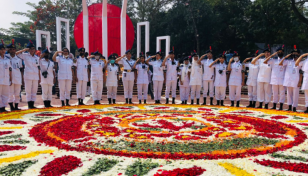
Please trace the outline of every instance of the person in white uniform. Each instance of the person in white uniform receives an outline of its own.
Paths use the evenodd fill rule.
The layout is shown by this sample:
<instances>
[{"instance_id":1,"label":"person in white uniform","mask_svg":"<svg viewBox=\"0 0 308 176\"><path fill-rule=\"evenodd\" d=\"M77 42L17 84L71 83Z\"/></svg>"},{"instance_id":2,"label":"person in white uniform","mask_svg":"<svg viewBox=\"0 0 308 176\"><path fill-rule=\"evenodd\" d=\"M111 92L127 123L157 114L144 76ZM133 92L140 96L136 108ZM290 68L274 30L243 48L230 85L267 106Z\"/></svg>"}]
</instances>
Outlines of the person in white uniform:
<instances>
[{"instance_id":1,"label":"person in white uniform","mask_svg":"<svg viewBox=\"0 0 308 176\"><path fill-rule=\"evenodd\" d=\"M303 90L305 94L305 103L306 111L305 109L304 113L308 113L308 56L307 58L308 54L308 53L304 53L306 54L301 55L297 60L295 64L296 67L300 66L302 71L304 72L304 76L300 75L300 78L299 83L302 83L301 90ZM304 57L305 59L302 62L302 60Z\"/></svg>"},{"instance_id":2,"label":"person in white uniform","mask_svg":"<svg viewBox=\"0 0 308 176\"><path fill-rule=\"evenodd\" d=\"M286 94L285 96L286 88L287 87L283 86L285 74L285 66L281 65L283 66L278 65L283 58L284 52L284 46L277 48L275 55L276 55L277 53L278 57L271 59L271 57L267 58L264 62L266 64L270 64L272 68L271 76L271 80L270 84L272 85L273 99L273 108L271 109L276 109L277 104L279 101L280 105L279 110L283 110L283 103L284 105Z\"/></svg>"},{"instance_id":3,"label":"person in white uniform","mask_svg":"<svg viewBox=\"0 0 308 176\"><path fill-rule=\"evenodd\" d=\"M209 67L213 61L213 58L212 49L210 46L210 48L207 52L206 50L206 54L202 56L201 57L198 61L198 64L202 65L203 69L203 95L204 103L201 105L206 105L206 101L208 92L209 90L210 104L211 105L215 105L213 104L214 90L214 67ZM207 57L207 59L203 59L205 58L206 55Z\"/></svg>"},{"instance_id":4,"label":"person in white uniform","mask_svg":"<svg viewBox=\"0 0 308 176\"><path fill-rule=\"evenodd\" d=\"M246 62L254 58L258 55L258 51L256 51L256 52L252 57L248 58L246 58L243 62L243 67L249 68L248 78L246 84L248 87L248 91L249 105L245 107L249 108L251 107L254 108L255 108L257 99L257 82L259 69L259 65L257 65L250 63L248 63Z\"/></svg>"},{"instance_id":5,"label":"person in white uniform","mask_svg":"<svg viewBox=\"0 0 308 176\"><path fill-rule=\"evenodd\" d=\"M116 102L117 91L118 83L118 72L119 66L115 64L115 59L116 59L114 55L110 55L108 58L108 62L107 63L104 67L105 72L106 70L107 78L106 84L107 88L107 97L110 105L112 103L115 104Z\"/></svg>"},{"instance_id":6,"label":"person in white uniform","mask_svg":"<svg viewBox=\"0 0 308 176\"><path fill-rule=\"evenodd\" d=\"M148 64L153 66L153 82L154 96L155 104L160 104L162 90L164 79L164 67L162 66L162 62L161 57L162 59L162 54L160 50L159 52L157 52L155 56L153 56L149 57L146 61ZM148 62L151 60L149 59L155 58L156 56L156 60L154 61Z\"/></svg>"},{"instance_id":7,"label":"person in white uniform","mask_svg":"<svg viewBox=\"0 0 308 176\"><path fill-rule=\"evenodd\" d=\"M300 73L301 66L295 66L295 64L298 58L299 58L300 52L301 51L296 48L296 45L294 45L294 49L290 54L286 56L280 61L279 65L282 65L286 67L285 76L283 86L285 86L287 89L287 105L289 106L288 111L291 111L296 112L296 109L298 105L299 94L299 90L301 86ZM293 110L292 108L293 106Z\"/></svg>"},{"instance_id":8,"label":"person in white uniform","mask_svg":"<svg viewBox=\"0 0 308 176\"><path fill-rule=\"evenodd\" d=\"M125 55L121 57L116 59L115 62L119 64L123 65L124 69L122 76L122 78L124 89L124 96L126 100L126 104L132 104L133 87L135 82L135 75L136 73L134 69L133 70L133 65L134 65L136 61L130 58L132 57L131 53L131 50L127 50L125 53Z\"/></svg>"},{"instance_id":9,"label":"person in white uniform","mask_svg":"<svg viewBox=\"0 0 308 176\"><path fill-rule=\"evenodd\" d=\"M87 91L87 84L89 80L89 73L88 64L89 66L88 60L85 56L85 48L82 47L78 49L79 55L76 59L77 60L75 66L78 68L75 68L75 75L78 77L75 77L76 83L78 103L78 105L84 105L83 101L85 98Z\"/></svg>"},{"instance_id":10,"label":"person in white uniform","mask_svg":"<svg viewBox=\"0 0 308 176\"><path fill-rule=\"evenodd\" d=\"M148 71L150 66L145 63L145 57L142 52L140 55L138 61L134 63L133 69L136 69L137 71L137 82L138 94L139 104L142 104L142 100L144 100L144 104L146 104L147 98L149 79Z\"/></svg>"},{"instance_id":11,"label":"person in white uniform","mask_svg":"<svg viewBox=\"0 0 308 176\"><path fill-rule=\"evenodd\" d=\"M239 54L235 51L233 56L230 60L228 66L228 71L230 71L229 86L229 98L231 102L231 106L234 106L234 101L236 101L236 107L239 107L241 98L241 89L244 84L244 72L242 69L242 65L240 62L239 58ZM233 59L235 61L232 63Z\"/></svg>"},{"instance_id":12,"label":"person in white uniform","mask_svg":"<svg viewBox=\"0 0 308 176\"><path fill-rule=\"evenodd\" d=\"M90 79L91 85L92 94L92 98L94 102L94 105L100 104L100 101L102 98L103 84L104 74L103 70L105 66L105 62L102 60L100 60L101 54L97 51L92 55L88 57L89 61L89 63L91 66L91 75Z\"/></svg>"},{"instance_id":13,"label":"person in white uniform","mask_svg":"<svg viewBox=\"0 0 308 176\"><path fill-rule=\"evenodd\" d=\"M192 64L190 68L189 69L190 82L191 90L191 104L194 104L194 98L196 98L196 103L197 105L201 104L199 102L201 89L202 83L202 65L198 64L199 57L195 51L194 52L192 55Z\"/></svg>"},{"instance_id":14,"label":"person in white uniform","mask_svg":"<svg viewBox=\"0 0 308 176\"><path fill-rule=\"evenodd\" d=\"M268 44L268 48L267 48L250 63L252 64L259 65L259 70L257 78L257 99L259 102L259 106L256 108L263 108L263 101L264 103L264 109L268 109L268 104L271 100L272 94L272 90L270 82L271 78L271 71L272 69L270 64L266 64L265 65L264 60L269 57L271 58L273 56L270 56L271 49L270 48Z\"/></svg>"},{"instance_id":15,"label":"person in white uniform","mask_svg":"<svg viewBox=\"0 0 308 176\"><path fill-rule=\"evenodd\" d=\"M0 71L1 75L0 82L0 112L6 112L5 108L8 104L9 94L9 88L12 83L12 71L10 59L8 56L5 56L5 45L2 39L1 38L0 51Z\"/></svg>"},{"instance_id":16,"label":"person in white uniform","mask_svg":"<svg viewBox=\"0 0 308 176\"><path fill-rule=\"evenodd\" d=\"M224 100L226 95L227 79L227 64L225 63L226 57L225 52L222 53L224 54L220 54L216 60L209 65L210 68L215 68L215 79L214 83L215 89L215 97L217 101L217 105L224 106Z\"/></svg>"},{"instance_id":17,"label":"person in white uniform","mask_svg":"<svg viewBox=\"0 0 308 176\"><path fill-rule=\"evenodd\" d=\"M54 62L53 62L49 60L49 55L50 53L47 47L42 53L40 57L40 72L41 82L40 82L42 89L42 98L44 102L44 105L46 108L51 107L52 93L52 86L54 85L55 81L55 73L53 67L54 69Z\"/></svg>"},{"instance_id":18,"label":"person in white uniform","mask_svg":"<svg viewBox=\"0 0 308 176\"><path fill-rule=\"evenodd\" d=\"M178 73L177 69L179 65L179 62L176 60L175 59L174 51L172 49L169 53L169 55L164 58L162 65L166 67L166 91L165 89L166 104L169 104L169 98L170 90L172 90L172 104L175 104L176 95L177 81L177 73Z\"/></svg>"},{"instance_id":19,"label":"person in white uniform","mask_svg":"<svg viewBox=\"0 0 308 176\"><path fill-rule=\"evenodd\" d=\"M30 40L28 44L27 43L27 48L16 52L16 55L23 60L24 60L25 67L24 74L24 79L25 85L26 97L28 104L28 108L31 109L37 108L34 105L35 100L36 102L36 97L38 88L39 76L39 57L35 54L36 50L34 44ZM24 53L22 52L29 51L29 53Z\"/></svg>"},{"instance_id":20,"label":"person in white uniform","mask_svg":"<svg viewBox=\"0 0 308 176\"><path fill-rule=\"evenodd\" d=\"M189 64L189 59L190 58L186 57L184 59L184 64L180 65L179 74L180 86L179 84L180 90L180 96L182 103L180 104L187 104L188 98L189 98L190 88L190 80L189 67L191 67L190 62Z\"/></svg>"},{"instance_id":21,"label":"person in white uniform","mask_svg":"<svg viewBox=\"0 0 308 176\"><path fill-rule=\"evenodd\" d=\"M58 78L60 95L60 99L62 103L62 106L70 106L69 102L70 98L70 94L71 90L73 76L75 78L73 69L74 63L73 56L70 55L69 52L68 48L63 48L62 51L56 51L54 55L53 56L53 61L58 63L58 69L59 67L58 76L59 74ZM63 101L67 100L66 101L66 102ZM59 53L59 57L58 55Z\"/></svg>"},{"instance_id":22,"label":"person in white uniform","mask_svg":"<svg viewBox=\"0 0 308 176\"><path fill-rule=\"evenodd\" d=\"M14 39L12 39L12 43L8 45L7 46L9 53L7 56L10 58L12 69L12 83L10 87L9 88L9 97L8 101L10 106L11 111L20 110L18 107L18 105L20 101L20 94L22 82L21 68L23 67L22 62L22 60L16 56L16 47Z\"/></svg>"}]
</instances>

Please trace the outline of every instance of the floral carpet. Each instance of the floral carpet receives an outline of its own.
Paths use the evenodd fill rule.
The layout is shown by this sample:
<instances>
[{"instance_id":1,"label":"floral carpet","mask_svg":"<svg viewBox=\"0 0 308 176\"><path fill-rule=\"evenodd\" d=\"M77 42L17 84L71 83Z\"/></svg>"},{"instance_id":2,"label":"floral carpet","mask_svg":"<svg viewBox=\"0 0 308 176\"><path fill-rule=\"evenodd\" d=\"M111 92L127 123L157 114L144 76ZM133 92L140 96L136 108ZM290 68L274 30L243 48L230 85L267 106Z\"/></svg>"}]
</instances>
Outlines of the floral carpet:
<instances>
[{"instance_id":1,"label":"floral carpet","mask_svg":"<svg viewBox=\"0 0 308 176\"><path fill-rule=\"evenodd\" d=\"M59 108L36 109L0 114L0 175L25 176L43 175L54 176L60 175L85 176L97 175L112 176L120 175L137 176L147 175L152 176L185 176L208 175L214 176L231 175L239 176L252 175L308 175L308 142L307 138L308 126L308 114L271 110L213 106L173 105L93 105L91 106L75 106Z\"/></svg>"}]
</instances>

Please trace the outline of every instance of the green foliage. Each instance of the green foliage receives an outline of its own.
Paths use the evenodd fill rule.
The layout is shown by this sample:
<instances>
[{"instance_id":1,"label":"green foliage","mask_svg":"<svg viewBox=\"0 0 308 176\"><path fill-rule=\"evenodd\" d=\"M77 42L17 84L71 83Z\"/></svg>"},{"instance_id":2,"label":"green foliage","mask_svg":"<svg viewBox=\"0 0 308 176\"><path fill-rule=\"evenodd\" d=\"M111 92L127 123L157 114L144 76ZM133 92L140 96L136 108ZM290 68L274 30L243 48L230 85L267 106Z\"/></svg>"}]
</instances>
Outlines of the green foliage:
<instances>
[{"instance_id":1,"label":"green foliage","mask_svg":"<svg viewBox=\"0 0 308 176\"><path fill-rule=\"evenodd\" d=\"M139 160L135 162L131 165L127 167L125 174L129 176L138 175L138 176L142 176L146 174L152 169L157 167L160 165L157 163L152 163L152 161L151 160L147 160L143 162L142 162Z\"/></svg>"},{"instance_id":2,"label":"green foliage","mask_svg":"<svg viewBox=\"0 0 308 176\"><path fill-rule=\"evenodd\" d=\"M29 167L37 162L38 161L33 161L29 160L31 161L25 161L20 163L14 164L10 164L7 166L0 168L0 174L4 176L18 176L22 175L23 172Z\"/></svg>"},{"instance_id":3,"label":"green foliage","mask_svg":"<svg viewBox=\"0 0 308 176\"><path fill-rule=\"evenodd\" d=\"M90 176L94 175L99 174L102 172L104 172L108 171L118 163L118 161L116 160L110 160L106 158L100 158L85 174L82 175L85 176Z\"/></svg>"}]
</instances>

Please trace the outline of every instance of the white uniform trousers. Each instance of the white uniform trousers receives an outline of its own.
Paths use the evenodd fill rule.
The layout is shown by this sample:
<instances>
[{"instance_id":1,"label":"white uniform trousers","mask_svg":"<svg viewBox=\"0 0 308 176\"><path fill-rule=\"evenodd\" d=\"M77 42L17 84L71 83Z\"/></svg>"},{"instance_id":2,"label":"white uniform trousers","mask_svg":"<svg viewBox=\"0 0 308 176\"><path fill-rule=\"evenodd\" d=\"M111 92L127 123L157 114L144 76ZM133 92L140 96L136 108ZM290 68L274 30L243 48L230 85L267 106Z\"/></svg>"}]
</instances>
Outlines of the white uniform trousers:
<instances>
[{"instance_id":1,"label":"white uniform trousers","mask_svg":"<svg viewBox=\"0 0 308 176\"><path fill-rule=\"evenodd\" d=\"M305 107L308 107L308 90L304 90L305 96Z\"/></svg>"},{"instance_id":2,"label":"white uniform trousers","mask_svg":"<svg viewBox=\"0 0 308 176\"><path fill-rule=\"evenodd\" d=\"M165 98L169 98L170 90L172 90L172 98L176 98L176 92L177 84L177 80L172 80L174 81L168 80L167 79L166 83Z\"/></svg>"},{"instance_id":3,"label":"white uniform trousers","mask_svg":"<svg viewBox=\"0 0 308 176\"><path fill-rule=\"evenodd\" d=\"M183 101L188 100L190 91L190 87L188 87L180 86L180 95L181 101Z\"/></svg>"},{"instance_id":4,"label":"white uniform trousers","mask_svg":"<svg viewBox=\"0 0 308 176\"><path fill-rule=\"evenodd\" d=\"M28 102L31 101L36 101L36 97L38 88L38 80L32 80L27 79L23 80L25 81L25 88L26 94L26 98Z\"/></svg>"},{"instance_id":5,"label":"white uniform trousers","mask_svg":"<svg viewBox=\"0 0 308 176\"><path fill-rule=\"evenodd\" d=\"M207 93L209 89L209 97L213 97L214 95L214 84L212 80L203 80L203 97L207 97Z\"/></svg>"},{"instance_id":6,"label":"white uniform trousers","mask_svg":"<svg viewBox=\"0 0 308 176\"><path fill-rule=\"evenodd\" d=\"M58 80L59 84L60 98L60 100L70 99L70 93L72 84L72 80L66 79L60 79L62 80Z\"/></svg>"},{"instance_id":7,"label":"white uniform trousers","mask_svg":"<svg viewBox=\"0 0 308 176\"><path fill-rule=\"evenodd\" d=\"M6 107L8 103L9 93L9 86L7 85L0 85L0 108Z\"/></svg>"},{"instance_id":8,"label":"white uniform trousers","mask_svg":"<svg viewBox=\"0 0 308 176\"><path fill-rule=\"evenodd\" d=\"M148 84L137 84L138 92L138 100L147 100L148 86Z\"/></svg>"},{"instance_id":9,"label":"white uniform trousers","mask_svg":"<svg viewBox=\"0 0 308 176\"><path fill-rule=\"evenodd\" d=\"M224 100L226 95L226 87L217 87L216 85L215 90L215 96L216 100Z\"/></svg>"},{"instance_id":10,"label":"white uniform trousers","mask_svg":"<svg viewBox=\"0 0 308 176\"><path fill-rule=\"evenodd\" d=\"M134 84L134 80L123 80L124 92L124 97L127 98L132 99L133 89Z\"/></svg>"},{"instance_id":11,"label":"white uniform trousers","mask_svg":"<svg viewBox=\"0 0 308 176\"><path fill-rule=\"evenodd\" d=\"M161 100L161 96L163 84L163 81L159 81L155 80L153 82L154 96L154 100Z\"/></svg>"},{"instance_id":12,"label":"white uniform trousers","mask_svg":"<svg viewBox=\"0 0 308 176\"><path fill-rule=\"evenodd\" d=\"M91 83L92 97L93 101L98 101L96 100L100 101L102 97L103 84L103 80L92 80L90 81Z\"/></svg>"},{"instance_id":13,"label":"white uniform trousers","mask_svg":"<svg viewBox=\"0 0 308 176\"><path fill-rule=\"evenodd\" d=\"M257 101L257 86L248 86L248 93L249 101Z\"/></svg>"},{"instance_id":14,"label":"white uniform trousers","mask_svg":"<svg viewBox=\"0 0 308 176\"><path fill-rule=\"evenodd\" d=\"M87 90L87 82L82 80L78 80L77 85L76 83L77 89L77 98L85 99L86 94Z\"/></svg>"},{"instance_id":15,"label":"white uniform trousers","mask_svg":"<svg viewBox=\"0 0 308 176\"><path fill-rule=\"evenodd\" d=\"M19 84L11 84L13 85L9 86L9 97L8 102L11 103L19 103L20 101L20 97L21 85Z\"/></svg>"},{"instance_id":16,"label":"white uniform trousers","mask_svg":"<svg viewBox=\"0 0 308 176\"><path fill-rule=\"evenodd\" d=\"M257 100L260 102L265 102L263 103L267 104L271 101L272 91L271 84L270 84L266 82L258 82L257 87Z\"/></svg>"},{"instance_id":17,"label":"white uniform trousers","mask_svg":"<svg viewBox=\"0 0 308 176\"><path fill-rule=\"evenodd\" d=\"M194 99L196 96L196 99L200 99L201 87L201 85L191 85L191 100L195 100Z\"/></svg>"},{"instance_id":18,"label":"white uniform trousers","mask_svg":"<svg viewBox=\"0 0 308 176\"><path fill-rule=\"evenodd\" d=\"M41 84L42 90L42 98L45 102L47 100L51 101L52 99L52 85L45 84Z\"/></svg>"},{"instance_id":19,"label":"white uniform trousers","mask_svg":"<svg viewBox=\"0 0 308 176\"><path fill-rule=\"evenodd\" d=\"M230 101L240 101L241 99L241 88L242 86L229 85L229 97Z\"/></svg>"},{"instance_id":20,"label":"white uniform trousers","mask_svg":"<svg viewBox=\"0 0 308 176\"><path fill-rule=\"evenodd\" d=\"M117 86L107 86L107 98L116 99L117 93Z\"/></svg>"},{"instance_id":21,"label":"white uniform trousers","mask_svg":"<svg viewBox=\"0 0 308 176\"><path fill-rule=\"evenodd\" d=\"M292 107L297 107L298 105L299 93L299 89L301 88L297 87L287 87L287 105L292 105Z\"/></svg>"},{"instance_id":22,"label":"white uniform trousers","mask_svg":"<svg viewBox=\"0 0 308 176\"><path fill-rule=\"evenodd\" d=\"M272 85L273 97L273 103L278 103L278 100L279 100L279 103L284 103L285 101L285 97L286 97L285 93L286 89L283 85ZM279 99L278 98L278 93L280 97Z\"/></svg>"}]
</instances>

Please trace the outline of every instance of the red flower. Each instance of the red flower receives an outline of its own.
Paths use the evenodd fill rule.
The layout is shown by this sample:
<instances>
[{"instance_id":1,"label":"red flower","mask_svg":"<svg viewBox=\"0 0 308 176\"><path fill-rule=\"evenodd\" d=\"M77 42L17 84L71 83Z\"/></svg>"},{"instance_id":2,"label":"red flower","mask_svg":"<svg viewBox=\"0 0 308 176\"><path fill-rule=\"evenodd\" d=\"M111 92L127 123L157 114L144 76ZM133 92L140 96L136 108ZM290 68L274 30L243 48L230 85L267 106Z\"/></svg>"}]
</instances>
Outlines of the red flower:
<instances>
[{"instance_id":1,"label":"red flower","mask_svg":"<svg viewBox=\"0 0 308 176\"><path fill-rule=\"evenodd\" d=\"M161 173L157 173L153 175L156 176L197 176L203 174L204 170L205 172L206 170L200 167L195 166L191 168L182 168L184 169L177 168L173 170L169 171L162 171L163 172ZM161 171L159 171L157 172L161 172Z\"/></svg>"},{"instance_id":2,"label":"red flower","mask_svg":"<svg viewBox=\"0 0 308 176\"><path fill-rule=\"evenodd\" d=\"M302 163L297 163L285 162L281 162L269 160L259 160L255 159L257 160L253 161L264 166L267 166L272 167L276 169L283 169L295 172L308 173L308 164Z\"/></svg>"},{"instance_id":3,"label":"red flower","mask_svg":"<svg viewBox=\"0 0 308 176\"><path fill-rule=\"evenodd\" d=\"M77 168L78 167L82 166L82 164L81 159L78 158L74 156L65 156L54 159L53 161L52 161L48 163L41 169L40 174L42 176L58 176L66 174L71 171Z\"/></svg>"},{"instance_id":4,"label":"red flower","mask_svg":"<svg viewBox=\"0 0 308 176\"><path fill-rule=\"evenodd\" d=\"M14 132L15 131L0 131L0 136L3 135L10 134Z\"/></svg>"},{"instance_id":5,"label":"red flower","mask_svg":"<svg viewBox=\"0 0 308 176\"><path fill-rule=\"evenodd\" d=\"M283 116L279 116L281 115L277 116L272 116L271 119L277 119L275 120L282 119L287 119L289 117Z\"/></svg>"},{"instance_id":6,"label":"red flower","mask_svg":"<svg viewBox=\"0 0 308 176\"><path fill-rule=\"evenodd\" d=\"M83 113L87 113L92 111L88 109L80 109L82 110L77 110L77 112Z\"/></svg>"},{"instance_id":7,"label":"red flower","mask_svg":"<svg viewBox=\"0 0 308 176\"><path fill-rule=\"evenodd\" d=\"M27 148L23 146L18 146L4 145L0 145L0 152L6 151L19 150L23 150Z\"/></svg>"},{"instance_id":8,"label":"red flower","mask_svg":"<svg viewBox=\"0 0 308 176\"><path fill-rule=\"evenodd\" d=\"M3 122L6 124L28 124L26 122L18 120L8 120Z\"/></svg>"}]
</instances>

